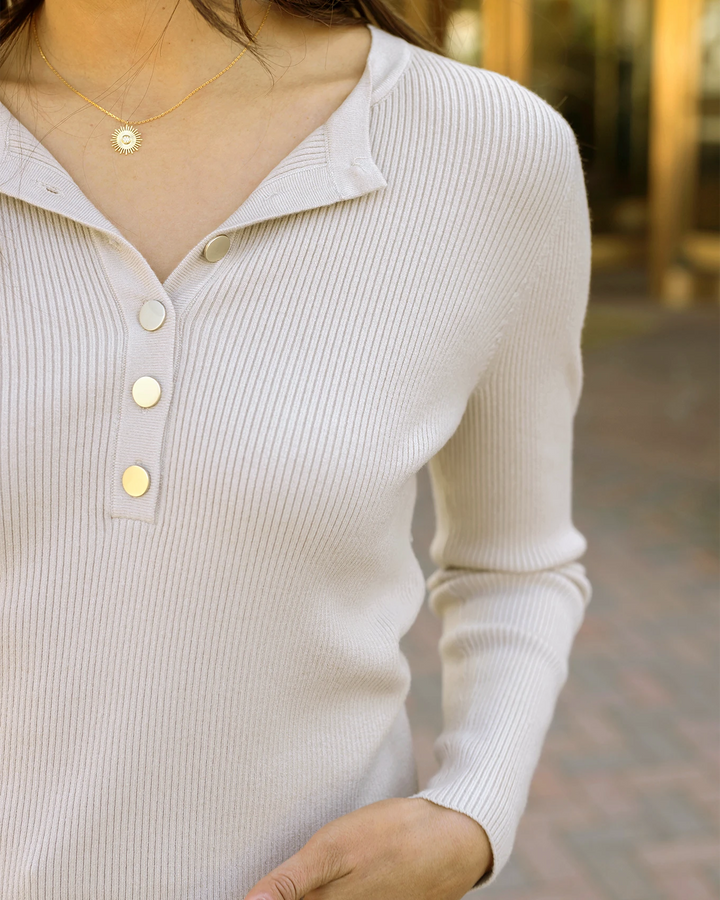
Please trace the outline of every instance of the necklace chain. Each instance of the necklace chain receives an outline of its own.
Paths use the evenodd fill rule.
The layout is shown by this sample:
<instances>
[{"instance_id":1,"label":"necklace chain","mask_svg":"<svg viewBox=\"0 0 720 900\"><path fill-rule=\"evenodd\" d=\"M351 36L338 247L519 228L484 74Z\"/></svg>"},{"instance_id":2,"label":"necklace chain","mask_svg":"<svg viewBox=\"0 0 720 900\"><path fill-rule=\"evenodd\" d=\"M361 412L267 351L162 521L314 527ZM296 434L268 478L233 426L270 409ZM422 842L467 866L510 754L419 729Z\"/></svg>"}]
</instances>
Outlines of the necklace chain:
<instances>
[{"instance_id":1,"label":"necklace chain","mask_svg":"<svg viewBox=\"0 0 720 900\"><path fill-rule=\"evenodd\" d=\"M176 109L203 88L217 79L237 63L247 50L249 45L246 45L240 54L218 73L193 90L177 103L161 113L143 120L131 121L125 118L118 116L104 108L94 101L87 97L71 85L54 67L47 58L41 47L36 27L35 16L32 17L32 29L35 42L42 58L51 70L67 87L84 100L102 112L125 125L140 125L148 123L163 117ZM253 40L257 37L266 20L271 4L268 2L264 17L259 27L253 36Z\"/></svg>"}]
</instances>

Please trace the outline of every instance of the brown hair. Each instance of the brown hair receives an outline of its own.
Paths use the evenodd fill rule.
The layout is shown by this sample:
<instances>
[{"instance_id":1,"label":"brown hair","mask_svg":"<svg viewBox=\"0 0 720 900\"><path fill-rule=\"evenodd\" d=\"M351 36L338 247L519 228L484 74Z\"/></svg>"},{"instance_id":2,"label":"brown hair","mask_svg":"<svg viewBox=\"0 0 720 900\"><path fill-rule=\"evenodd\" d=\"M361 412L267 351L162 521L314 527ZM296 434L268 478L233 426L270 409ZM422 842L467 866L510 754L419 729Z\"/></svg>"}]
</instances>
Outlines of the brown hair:
<instances>
[{"instance_id":1,"label":"brown hair","mask_svg":"<svg viewBox=\"0 0 720 900\"><path fill-rule=\"evenodd\" d=\"M372 24L419 47L442 54L442 49L431 39L418 32L396 11L388 0L270 0L279 9L294 16L307 18L331 26L337 26L363 23ZM243 45L248 45L250 51L258 55L253 43L253 36L243 15L241 0L232 0L235 23L231 25L217 12L217 4L210 0L190 0L197 11L213 27L229 38ZM29 22L31 17L42 5L43 0L0 0L0 49L5 49Z\"/></svg>"}]
</instances>

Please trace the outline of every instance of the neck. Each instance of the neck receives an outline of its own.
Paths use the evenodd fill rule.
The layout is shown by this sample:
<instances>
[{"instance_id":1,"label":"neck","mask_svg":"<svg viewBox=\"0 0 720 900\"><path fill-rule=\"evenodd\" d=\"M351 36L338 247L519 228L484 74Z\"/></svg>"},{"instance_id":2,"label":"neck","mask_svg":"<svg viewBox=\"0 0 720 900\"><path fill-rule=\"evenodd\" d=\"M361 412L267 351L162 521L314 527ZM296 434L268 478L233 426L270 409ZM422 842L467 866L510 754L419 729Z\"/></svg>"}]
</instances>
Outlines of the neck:
<instances>
[{"instance_id":1,"label":"neck","mask_svg":"<svg viewBox=\"0 0 720 900\"><path fill-rule=\"evenodd\" d=\"M67 0L45 0L35 18L39 40L47 59L76 88L96 100L118 107L128 116L175 100L221 70L240 53L242 46L226 37L203 19L188 0ZM264 0L243 0L243 12L253 35L263 23L258 46L269 61L284 56L302 41L303 20L281 14L272 5L263 24L267 7ZM52 90L66 90L40 58L31 37L32 82ZM242 59L244 83L267 83L267 74L248 49ZM231 14L219 12L232 22Z\"/></svg>"}]
</instances>

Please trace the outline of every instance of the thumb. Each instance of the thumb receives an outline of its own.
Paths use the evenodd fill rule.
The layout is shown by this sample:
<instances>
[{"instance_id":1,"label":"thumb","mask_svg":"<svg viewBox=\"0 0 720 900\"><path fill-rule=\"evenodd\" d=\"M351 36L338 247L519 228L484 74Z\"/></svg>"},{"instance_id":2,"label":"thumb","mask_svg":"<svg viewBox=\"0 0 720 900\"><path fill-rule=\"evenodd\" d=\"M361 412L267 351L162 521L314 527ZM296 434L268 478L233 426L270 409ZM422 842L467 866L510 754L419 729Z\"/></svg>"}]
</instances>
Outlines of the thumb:
<instances>
[{"instance_id":1,"label":"thumb","mask_svg":"<svg viewBox=\"0 0 720 900\"><path fill-rule=\"evenodd\" d=\"M261 879L246 896L244 900L301 900L310 892L342 876L351 867L342 865L342 856L336 844L316 834L297 852L282 863Z\"/></svg>"}]
</instances>

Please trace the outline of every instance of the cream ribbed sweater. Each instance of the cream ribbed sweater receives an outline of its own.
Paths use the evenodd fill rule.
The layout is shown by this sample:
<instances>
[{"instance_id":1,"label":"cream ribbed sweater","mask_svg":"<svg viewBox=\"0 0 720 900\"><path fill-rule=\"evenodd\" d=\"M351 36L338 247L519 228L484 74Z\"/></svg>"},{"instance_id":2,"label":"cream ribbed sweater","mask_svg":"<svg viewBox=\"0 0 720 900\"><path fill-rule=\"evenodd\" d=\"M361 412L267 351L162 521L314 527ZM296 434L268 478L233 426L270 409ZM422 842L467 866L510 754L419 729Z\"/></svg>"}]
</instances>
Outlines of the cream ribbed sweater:
<instances>
[{"instance_id":1,"label":"cream ribbed sweater","mask_svg":"<svg viewBox=\"0 0 720 900\"><path fill-rule=\"evenodd\" d=\"M488 884L505 865L591 587L580 562L586 543L571 521L571 426L581 387L580 340L588 289L589 228L582 170L574 136L562 118L540 99L506 78L439 57L372 27L372 47L362 79L334 115L284 159L237 211L185 257L165 283L83 194L56 161L3 107L0 111L0 891L1 900L238 900L266 872L298 849L323 823L377 799L415 794L472 816L487 830L496 860ZM405 705L411 672L398 644L422 605L425 585L410 542L417 472L429 460L437 514L429 602L442 619L444 731L436 746L440 770L419 795ZM130 389L141 375L157 379L163 396L151 409L137 406ZM121 474L135 463L149 472L150 490L138 498L124 493ZM152 332L141 326L137 313L148 299L165 305L165 324ZM230 251L214 264L203 257L204 242L220 233L230 237Z\"/></svg>"}]
</instances>

